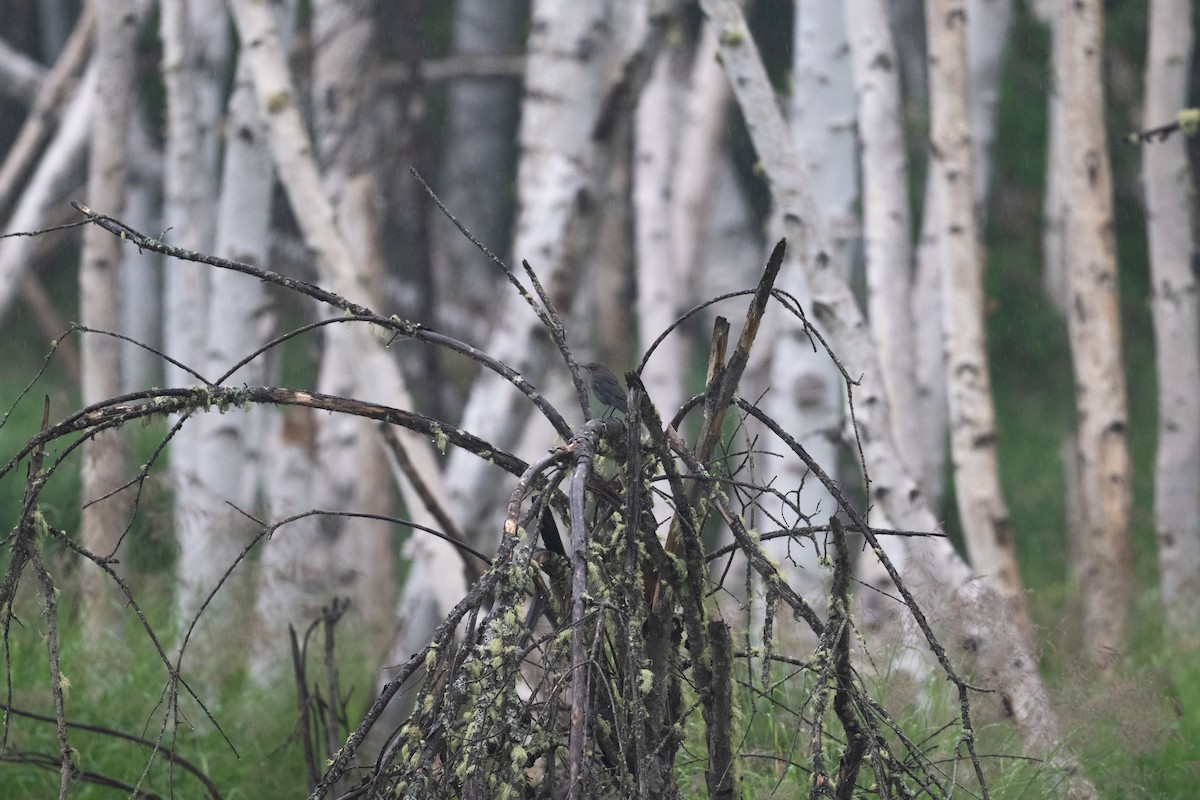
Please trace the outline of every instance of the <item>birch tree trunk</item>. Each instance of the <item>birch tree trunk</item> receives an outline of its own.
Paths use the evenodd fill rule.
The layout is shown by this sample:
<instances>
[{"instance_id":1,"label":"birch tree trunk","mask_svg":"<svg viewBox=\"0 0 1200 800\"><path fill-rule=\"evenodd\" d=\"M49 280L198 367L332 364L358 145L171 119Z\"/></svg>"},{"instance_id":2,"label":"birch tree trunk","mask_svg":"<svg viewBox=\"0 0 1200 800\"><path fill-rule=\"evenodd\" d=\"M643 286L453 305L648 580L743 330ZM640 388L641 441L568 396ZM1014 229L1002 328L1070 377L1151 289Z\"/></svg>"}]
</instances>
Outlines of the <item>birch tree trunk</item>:
<instances>
[{"instance_id":1,"label":"birch tree trunk","mask_svg":"<svg viewBox=\"0 0 1200 800\"><path fill-rule=\"evenodd\" d=\"M121 0L99 0L95 59L97 75L97 113L92 130L87 190L89 203L118 217L124 210L127 166L126 133L132 105L135 42L138 21L135 7ZM82 493L86 501L81 518L81 543L87 550L101 557L120 557L129 514L128 498L122 493L112 494L126 480L127 444L123 430L112 429L82 443ZM89 226L84 236L84 248L79 277L81 319L86 326L103 331L118 331L122 324L119 274L121 241L96 226ZM81 341L82 399L85 406L120 394L120 341L108 336L87 333ZM120 630L120 615L116 589L101 570L89 567L81 576L83 627L89 646L96 646Z\"/></svg>"},{"instance_id":2,"label":"birch tree trunk","mask_svg":"<svg viewBox=\"0 0 1200 800\"><path fill-rule=\"evenodd\" d=\"M519 82L505 78L464 78L451 84L447 92L445 152L452 155L442 160L440 194L446 204L482 242L498 253L505 253L511 234L511 186L514 176L514 144L520 96ZM452 224L438 215L430 224L439 297L462 307L458 315L439 308L439 321L453 335L480 342L487 336L490 311L504 278ZM453 44L456 55L507 55L521 50L520 0L459 0L455 5ZM461 409L462 397L451 404L456 410Z\"/></svg>"},{"instance_id":3,"label":"birch tree trunk","mask_svg":"<svg viewBox=\"0 0 1200 800\"><path fill-rule=\"evenodd\" d=\"M926 5L931 107L931 170L939 230L936 244L941 276L952 455L958 509L972 566L1000 593L1016 603L1024 617L1022 591L1009 517L999 482L994 411L984 329L983 258L976 223L972 155L968 118L966 55L966 12L963 0L929 0Z\"/></svg>"},{"instance_id":4,"label":"birch tree trunk","mask_svg":"<svg viewBox=\"0 0 1200 800\"><path fill-rule=\"evenodd\" d=\"M313 4L313 89L315 137L325 190L332 202L338 226L345 233L359 281L372 307L380 307L383 261L380 236L382 196L371 167L380 161L380 135L370 112L378 103L376 83L371 77L374 30L371 0L319 0ZM391 512L386 465L373 422L340 415L321 418L315 443L322 472L312 500L316 507L384 515ZM373 640L388 632L395 594L394 555L391 546L391 526L376 520L328 518L323 522L328 534L323 552L312 553L315 559L337 563L341 583L331 589L351 599L353 615L369 624L366 639ZM349 326L337 325L326 329L318 391L390 404L394 398L373 395L354 366L357 356L356 332ZM384 643L375 641L372 653L382 650Z\"/></svg>"},{"instance_id":5,"label":"birch tree trunk","mask_svg":"<svg viewBox=\"0 0 1200 800\"><path fill-rule=\"evenodd\" d=\"M846 5L846 26L850 34L858 108L858 137L860 154L868 314L884 371L883 380L894 410L893 425L896 442L911 468L919 465L912 301L913 256L909 204L909 177L897 56L888 22L887 0L849 0Z\"/></svg>"},{"instance_id":6,"label":"birch tree trunk","mask_svg":"<svg viewBox=\"0 0 1200 800\"><path fill-rule=\"evenodd\" d=\"M558 283L561 271L577 269L579 256L567 251L568 225L579 213L580 195L595 196L588 169L591 133L607 66L613 62L613 48L608 3L566 4L551 0L533 0L519 138L518 208L513 247L515 258L528 259L547 286ZM504 449L513 446L527 417L527 400L500 376L484 372L471 388L460 426ZM507 290L497 305L497 325L486 348L489 353L535 382L543 372L546 360L545 334L521 297ZM470 535L491 536L491 530L472 517L487 504L487 486L494 474L491 467L470 453L456 451L451 454L446 473L456 476L451 486L451 507L460 515L459 524Z\"/></svg>"},{"instance_id":7,"label":"birch tree trunk","mask_svg":"<svg viewBox=\"0 0 1200 800\"><path fill-rule=\"evenodd\" d=\"M163 45L163 74L167 97L167 133L164 158L164 221L171 244L203 252L212 252L216 225L219 135L228 41L228 18L220 0L164 0L160 9L160 33ZM175 534L180 548L177 560L177 614L185 627L207 594L217 583L243 546L235 532L215 523L220 517L213 492L203 475L203 424L193 417L175 436L171 445L171 468L173 473ZM167 353L183 363L201 369L206 366L210 268L195 263L175 263L164 273L164 344ZM171 365L165 367L168 386L194 384L195 378ZM209 615L214 621L246 599L242 598L220 599Z\"/></svg>"},{"instance_id":8,"label":"birch tree trunk","mask_svg":"<svg viewBox=\"0 0 1200 800\"><path fill-rule=\"evenodd\" d=\"M264 123L272 159L307 245L314 251L322 283L352 301L369 300L369 292L342 231L337 224L334 208L322 190L311 143L300 115L283 48L268 9L249 0L232 0L231 7L254 81L259 113ZM412 641L426 642L434 624L427 625L431 616L440 622L446 610L467 591L461 569L448 569L447 564L461 562L451 546L427 536L415 535L410 539L423 566L418 579L407 582L421 602L406 604L402 597L398 609L397 627ZM412 398L391 354L361 326L352 327L355 350L354 362L365 400L378 399L397 408L412 408ZM422 476L426 490L444 506L446 500L438 466L428 440L400 428L396 431L416 472ZM406 480L398 481L410 519L432 528L439 524L423 503L420 496Z\"/></svg>"},{"instance_id":9,"label":"birch tree trunk","mask_svg":"<svg viewBox=\"0 0 1200 800\"><path fill-rule=\"evenodd\" d=\"M95 112L97 71L93 63L86 71L75 93L68 101L59 126L45 149L6 222L8 230L35 230L43 227L51 207L71 186L75 186L82 172L90 129ZM34 242L33 237L15 237L0 240L0 319L9 308L33 260Z\"/></svg>"},{"instance_id":10,"label":"birch tree trunk","mask_svg":"<svg viewBox=\"0 0 1200 800\"><path fill-rule=\"evenodd\" d=\"M670 186L675 153L672 146L677 128L677 105L672 102L672 74L670 52L665 50L657 60L650 80L639 98L635 121L635 150L633 164L633 202L635 241L635 274L637 282L637 325L639 342L645 348L668 328L686 307L686 296L681 296L684 285L678 279L675 246L672 236ZM664 340L644 368L642 377L651 395L668 415L682 405L687 368L686 347L683 337L675 333ZM691 168L680 163L679 169Z\"/></svg>"},{"instance_id":11,"label":"birch tree trunk","mask_svg":"<svg viewBox=\"0 0 1200 800\"><path fill-rule=\"evenodd\" d=\"M1195 245L1196 203L1183 134L1177 134L1163 141L1143 143L1142 149L1158 385L1158 429L1154 508L1162 597L1168 628L1177 640L1193 640L1200 632L1200 484L1200 323L1197 304L1197 277L1192 268ZM1194 40L1191 3L1174 0L1152 0L1149 12L1149 35L1143 128L1167 123L1187 103L1189 71Z\"/></svg>"},{"instance_id":12,"label":"birch tree trunk","mask_svg":"<svg viewBox=\"0 0 1200 800\"><path fill-rule=\"evenodd\" d=\"M217 255L260 266L267 265L272 201L275 177L256 105L252 78L245 56L239 55L226 116L225 154L223 159L215 245ZM264 473L261 447L269 426L275 434L276 422L266 409L254 408L239 414L208 414L197 421L202 434L200 474L204 485L211 488L215 524L231 532L239 543L247 537L246 519L225 505L227 501L251 506L262 482L272 520L307 510L279 500L279 485L294 486L292 441L270 437L272 459ZM213 380L266 340L274 324L269 297L262 282L232 271L215 269L210 276L207 373ZM264 547L255 586L258 617L252 654L252 675L261 680L266 673L270 653L287 652L286 623L291 622L301 629L310 619L287 607L280 611L276 584L269 578L278 576L299 583L303 568L288 562L289 569L273 569L277 550L287 550L298 541L308 544L302 533L318 521L310 518L278 531ZM260 357L231 375L225 383L255 385L265 380L264 360ZM307 479L301 489L285 495L289 498L311 496ZM279 16L294 13L294 3L284 3Z\"/></svg>"},{"instance_id":13,"label":"birch tree trunk","mask_svg":"<svg viewBox=\"0 0 1200 800\"><path fill-rule=\"evenodd\" d=\"M1067 146L1067 172L1064 245L1069 292L1068 327L1075 379L1078 426L1077 464L1083 513L1080 577L1084 601L1084 638L1091 657L1099 666L1109 666L1122 647L1132 587L1129 523L1132 499L1127 416L1118 299L1118 277L1112 226L1111 174L1104 127L1102 58L1103 9L1099 0L1081 0L1060 7L1064 70L1059 79L1066 129L1071 137Z\"/></svg>"},{"instance_id":14,"label":"birch tree trunk","mask_svg":"<svg viewBox=\"0 0 1200 800\"><path fill-rule=\"evenodd\" d=\"M793 72L795 87L789 109L791 135L796 151L812 176L813 213L835 232L831 245L837 253L839 266L847 263L848 245L856 230L853 206L857 198L855 110L852 69L844 12L837 4L805 0L797 2L793 44ZM837 457L836 440L842 413L840 376L823 352L817 352L805 335L777 333L773 335L769 384L774 388L765 399L766 412L788 429L807 432L798 441L819 464L834 465ZM781 492L796 493L800 511L809 514L834 507L832 499L820 483L812 480L804 463L790 453L776 464L765 464L768 485L773 472ZM788 566L789 582L807 596L823 595L822 572L816 568L816 548L798 547L785 538L767 543L766 548ZM777 285L799 299L803 307L811 309L811 287L795 262L800 253L791 249ZM780 509L785 525L803 524L793 513Z\"/></svg>"},{"instance_id":15,"label":"birch tree trunk","mask_svg":"<svg viewBox=\"0 0 1200 800\"><path fill-rule=\"evenodd\" d=\"M912 530L934 530L937 524L897 454L891 431L890 409L876 353L863 318L833 258L827 235L819 226L803 166L794 153L759 56L736 4L730 0L702 0L701 5L718 34L722 59L752 135L754 145L788 230L790 246L798 251L813 293L815 315L828 331L832 345L851 374L864 376L856 392L858 429L866 463L873 479L870 500L881 505L894 524ZM995 613L995 597L977 582L946 539L919 539L912 545L913 561L904 578L924 607L961 616L960 622L974 632L968 643L990 686L995 686L1032 752L1051 755L1052 763L1071 771L1070 785L1074 797L1096 797L1072 754L1061 746L1059 726L1038 672L1027 636L1008 617ZM951 622L939 613L939 625Z\"/></svg>"},{"instance_id":16,"label":"birch tree trunk","mask_svg":"<svg viewBox=\"0 0 1200 800\"><path fill-rule=\"evenodd\" d=\"M992 157L1001 71L1011 28L1012 0L967 0L967 73L970 139L973 169L973 193L979 226L985 221L987 200L992 181Z\"/></svg>"},{"instance_id":17,"label":"birch tree trunk","mask_svg":"<svg viewBox=\"0 0 1200 800\"><path fill-rule=\"evenodd\" d=\"M1048 101L1048 135L1043 213L1044 224L1042 237L1043 285L1047 297L1061 313L1067 314L1067 284L1064 247L1066 190L1068 161L1066 124L1064 116L1062 79L1065 53L1062 29L1065 3L1054 3L1047 11L1046 23L1051 27L1052 47ZM1073 486L1077 481L1068 481Z\"/></svg>"}]
</instances>

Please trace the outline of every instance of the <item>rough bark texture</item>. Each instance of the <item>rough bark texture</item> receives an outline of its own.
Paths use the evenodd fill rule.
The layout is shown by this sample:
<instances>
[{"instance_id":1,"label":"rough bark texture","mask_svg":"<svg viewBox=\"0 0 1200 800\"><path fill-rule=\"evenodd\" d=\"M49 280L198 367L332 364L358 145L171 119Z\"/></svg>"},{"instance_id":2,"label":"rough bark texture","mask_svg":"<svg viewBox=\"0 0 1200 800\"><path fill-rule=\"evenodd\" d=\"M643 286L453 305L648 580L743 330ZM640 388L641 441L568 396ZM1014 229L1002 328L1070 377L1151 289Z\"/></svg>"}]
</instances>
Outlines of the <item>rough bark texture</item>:
<instances>
[{"instance_id":1,"label":"rough bark texture","mask_svg":"<svg viewBox=\"0 0 1200 800\"><path fill-rule=\"evenodd\" d=\"M992 586L1008 598L1021 597L1021 586L1008 512L1000 488L996 447L997 440L984 326L983 257L975 220L972 155L968 121L965 6L963 0L930 0L926 6L927 34L930 67L932 188L935 193L939 232L936 246L940 264L950 420L951 446L957 504L971 564Z\"/></svg>"},{"instance_id":2,"label":"rough bark texture","mask_svg":"<svg viewBox=\"0 0 1200 800\"><path fill-rule=\"evenodd\" d=\"M1195 188L1191 180L1184 136L1178 133L1165 141L1143 143L1143 159L1158 385L1158 431L1154 509L1163 602L1168 626L1176 638L1187 639L1200 635L1200 491L1200 344L1200 322L1197 303L1197 277L1192 268L1195 243ZM1188 69L1194 45L1191 4L1177 0L1152 0L1143 128L1166 124L1187 103Z\"/></svg>"},{"instance_id":3,"label":"rough bark texture","mask_svg":"<svg viewBox=\"0 0 1200 800\"><path fill-rule=\"evenodd\" d=\"M1103 10L1100 0L1082 0L1060 7L1064 70L1059 81L1068 141L1067 148L1067 195L1071 200L1065 207L1065 248L1069 298L1067 317L1074 372L1078 429L1077 461L1083 513L1080 580L1084 599L1084 638L1091 657L1098 665L1107 665L1122 647L1132 589L1129 525L1132 498L1125 383L1123 370L1118 299L1118 279L1112 223L1111 175L1104 126L1102 74L1101 70Z\"/></svg>"},{"instance_id":4,"label":"rough bark texture","mask_svg":"<svg viewBox=\"0 0 1200 800\"><path fill-rule=\"evenodd\" d=\"M98 10L96 61L98 77L96 88L98 112L92 130L87 191L89 203L123 213L127 162L126 134L132 101L134 62L133 44L137 30L137 10L121 0L101 0ZM127 495L119 494L105 498L126 480L127 445L124 430L107 431L83 443L82 472L83 498L92 504L83 507L80 534L83 547L102 557L119 557L128 514ZM116 331L121 325L121 301L119 291L120 240L92 226L86 232L80 274L80 312L83 324L98 330ZM99 402L120 394L120 341L110 337L90 333L81 340L83 404ZM116 594L104 573L97 569L85 569L81 576L85 633L92 645L103 641L119 626L120 614Z\"/></svg>"}]
</instances>

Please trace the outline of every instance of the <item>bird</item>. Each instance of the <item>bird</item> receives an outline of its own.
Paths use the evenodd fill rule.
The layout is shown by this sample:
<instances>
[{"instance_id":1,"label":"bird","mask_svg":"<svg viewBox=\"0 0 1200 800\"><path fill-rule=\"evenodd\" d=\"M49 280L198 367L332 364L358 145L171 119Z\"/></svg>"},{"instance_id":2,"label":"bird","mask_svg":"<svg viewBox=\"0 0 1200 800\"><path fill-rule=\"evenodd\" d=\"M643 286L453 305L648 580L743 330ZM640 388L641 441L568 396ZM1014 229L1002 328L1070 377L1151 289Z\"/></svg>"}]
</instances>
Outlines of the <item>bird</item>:
<instances>
[{"instance_id":1,"label":"bird","mask_svg":"<svg viewBox=\"0 0 1200 800\"><path fill-rule=\"evenodd\" d=\"M609 407L627 413L627 403L625 393L618 378L605 366L597 362L591 362L581 366L589 373L589 381L592 393L598 401Z\"/></svg>"}]
</instances>

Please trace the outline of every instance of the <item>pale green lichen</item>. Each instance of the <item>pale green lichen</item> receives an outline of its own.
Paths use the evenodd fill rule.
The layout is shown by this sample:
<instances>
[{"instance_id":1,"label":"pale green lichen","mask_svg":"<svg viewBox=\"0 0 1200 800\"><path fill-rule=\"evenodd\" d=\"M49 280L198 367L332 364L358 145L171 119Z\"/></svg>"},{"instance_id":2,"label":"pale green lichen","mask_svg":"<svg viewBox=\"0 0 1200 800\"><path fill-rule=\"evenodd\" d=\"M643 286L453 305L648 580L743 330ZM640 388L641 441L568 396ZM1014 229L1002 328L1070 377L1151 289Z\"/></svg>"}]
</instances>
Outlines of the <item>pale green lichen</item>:
<instances>
[{"instance_id":1,"label":"pale green lichen","mask_svg":"<svg viewBox=\"0 0 1200 800\"><path fill-rule=\"evenodd\" d=\"M435 445L441 454L445 455L449 441L448 436L440 426L435 424L431 429L431 433Z\"/></svg>"},{"instance_id":2,"label":"pale green lichen","mask_svg":"<svg viewBox=\"0 0 1200 800\"><path fill-rule=\"evenodd\" d=\"M286 109L291 100L290 92L283 90L269 95L266 99L266 107L269 113L274 114L278 113Z\"/></svg>"},{"instance_id":3,"label":"pale green lichen","mask_svg":"<svg viewBox=\"0 0 1200 800\"><path fill-rule=\"evenodd\" d=\"M1200 129L1200 108L1188 108L1180 111L1177 115L1177 121L1182 132L1189 137L1194 137Z\"/></svg>"}]
</instances>

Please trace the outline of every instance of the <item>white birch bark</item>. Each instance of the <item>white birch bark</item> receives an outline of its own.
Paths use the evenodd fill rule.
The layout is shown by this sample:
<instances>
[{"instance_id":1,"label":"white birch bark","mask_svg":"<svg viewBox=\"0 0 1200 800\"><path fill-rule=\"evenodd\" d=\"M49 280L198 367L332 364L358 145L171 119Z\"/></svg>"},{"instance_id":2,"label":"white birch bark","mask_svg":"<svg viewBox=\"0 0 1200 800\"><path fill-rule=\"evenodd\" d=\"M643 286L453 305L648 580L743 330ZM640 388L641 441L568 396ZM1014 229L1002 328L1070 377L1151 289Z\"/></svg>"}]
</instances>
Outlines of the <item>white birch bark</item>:
<instances>
[{"instance_id":1,"label":"white birch bark","mask_svg":"<svg viewBox=\"0 0 1200 800\"><path fill-rule=\"evenodd\" d=\"M505 252L511 229L509 193L514 176L514 145L520 89L515 79L494 78L465 78L453 81L447 91L445 150L451 156L442 160L440 195L448 207L480 241L497 253ZM486 322L503 278L497 269L448 221L437 215L430 225L438 294L443 303L462 307L458 313L438 309L440 325L448 326L448 333L479 342L486 338ZM454 7L453 49L458 56L503 55L519 52L521 45L521 17L518 0L459 0Z\"/></svg>"},{"instance_id":2,"label":"white birch bark","mask_svg":"<svg viewBox=\"0 0 1200 800\"><path fill-rule=\"evenodd\" d=\"M1192 640L1200 634L1200 488L1200 312L1197 305L1197 278L1192 268L1196 215L1195 188L1191 179L1184 135L1177 134L1161 142L1144 142L1142 149L1158 386L1158 427L1154 508L1162 598L1168 629L1176 640ZM1166 124L1187 103L1188 71L1194 48L1191 4L1177 0L1152 0L1149 12L1149 35L1143 128Z\"/></svg>"},{"instance_id":3,"label":"white birch bark","mask_svg":"<svg viewBox=\"0 0 1200 800\"><path fill-rule=\"evenodd\" d=\"M312 487L294 476L296 453L293 441L272 437L270 450L274 459L263 474L261 440L279 427L265 409L254 408L244 412L206 415L196 421L202 436L199 476L210 497L212 535L227 537L231 546L242 546L249 533L244 516L227 507L227 502L251 508L261 478L272 520L308 510L278 498L308 498ZM222 169L215 246L217 255L259 266L267 265L274 175L256 105L251 75L244 58L239 57L233 90L227 106L225 148ZM214 380L265 340L273 324L270 303L263 282L228 270L214 270L209 278L210 294L206 372ZM263 547L256 584L257 623L251 674L261 679L270 663L267 653L288 653L286 622L301 630L312 619L281 602L276 577L300 586L306 566L278 556L277 549L293 555L292 547L310 542L304 532L320 523L310 517L280 531ZM264 364L261 357L227 378L226 385L263 384Z\"/></svg>"},{"instance_id":4,"label":"white birch bark","mask_svg":"<svg viewBox=\"0 0 1200 800\"><path fill-rule=\"evenodd\" d=\"M1052 36L1051 71L1048 100L1048 136L1043 214L1042 253L1043 287L1048 299L1063 314L1067 313L1067 285L1064 244L1065 207L1068 160L1066 123L1064 117L1061 80L1064 70L1064 51L1062 31L1063 3L1056 3L1046 10Z\"/></svg>"},{"instance_id":5,"label":"white birch bark","mask_svg":"<svg viewBox=\"0 0 1200 800\"><path fill-rule=\"evenodd\" d=\"M575 267L567 261L568 223L577 215L580 192L594 193L589 174L591 131L613 48L608 3L566 4L551 0L533 0L519 140L518 208L513 247L514 260L527 258L547 287L558 283L562 271ZM499 376L484 371L473 384L460 426L503 449L512 447L527 416L527 399ZM535 382L546 366L545 333L521 297L508 290L497 303L497 322L486 351ZM490 466L471 454L456 450L451 454L446 473L454 475L450 507L455 509L464 530L491 535L471 520L494 475Z\"/></svg>"},{"instance_id":6,"label":"white birch bark","mask_svg":"<svg viewBox=\"0 0 1200 800\"><path fill-rule=\"evenodd\" d=\"M225 64L228 54L228 20L221 0L163 0L160 13L160 32L163 48L163 74L167 95L167 130L164 167L164 223L169 227L168 240L177 246L211 253L215 232L220 120L224 105ZM188 263L177 263L165 275L164 341L169 355L194 367L204 363L209 267ZM186 385L194 380L176 367L167 367L167 385ZM190 445L176 441L173 453L175 460L188 461Z\"/></svg>"},{"instance_id":7,"label":"white birch bark","mask_svg":"<svg viewBox=\"0 0 1200 800\"><path fill-rule=\"evenodd\" d=\"M242 45L253 75L259 112L266 126L268 144L273 161L306 242L315 253L321 281L335 292L357 302L370 299L369 293L336 220L334 209L323 191L313 156L313 148L300 115L283 48L267 8L249 0L233 0L231 4ZM438 540L418 535L411 538L433 553L422 563L437 571L421 584L421 598L433 598L422 606L408 605L401 599L397 624L410 642L428 642L429 619L441 620L446 609L467 591L461 570L438 570L441 563L458 558L451 548ZM382 344L362 327L352 327L362 399L377 400L401 408L412 408L412 400L394 360ZM420 436L403 430L397 431L417 472L422 476L429 491L444 504L445 494L431 444ZM402 480L399 485L411 519L430 527L438 525L411 486Z\"/></svg>"},{"instance_id":8,"label":"white birch bark","mask_svg":"<svg viewBox=\"0 0 1200 800\"><path fill-rule=\"evenodd\" d=\"M747 118L756 149L788 230L790 246L798 250L814 295L814 313L829 332L832 345L851 374L864 376L856 392L860 440L872 480L871 501L880 504L893 523L912 530L934 530L937 524L897 454L891 434L890 410L876 353L856 303L832 257L828 236L819 226L805 172L796 155L774 102L766 74L744 21L732 0L702 0L701 6L713 22L721 44L721 55L740 106ZM1025 636L1005 615L996 613L995 599L973 576L945 539L920 539L912 545L913 563L904 577L926 609L965 615L976 635L970 641L989 683L1002 694L1031 751L1052 756L1055 765L1078 770L1078 762L1061 745L1059 727ZM1096 797L1085 778L1071 778L1077 797Z\"/></svg>"},{"instance_id":9,"label":"white birch bark","mask_svg":"<svg viewBox=\"0 0 1200 800\"><path fill-rule=\"evenodd\" d=\"M676 109L672 99L673 78L669 52L665 51L659 56L650 80L639 98L635 119L635 146L633 176L633 199L637 293L636 305L638 340L645 348L668 328L687 306L687 297L677 274L677 264L671 224L671 180L674 155L672 146L677 130ZM674 333L662 342L643 370L642 379L664 413L671 414L683 404L687 363L684 337ZM680 170L691 166L679 163Z\"/></svg>"},{"instance_id":10,"label":"white birch bark","mask_svg":"<svg viewBox=\"0 0 1200 800\"><path fill-rule=\"evenodd\" d=\"M791 133L796 153L812 177L813 211L834 234L833 246L840 266L847 263L849 243L855 231L854 206L857 196L855 119L856 113L852 69L845 16L841 6L814 0L797 1L793 43L794 90L789 107ZM823 352L815 351L810 340L792 330L789 334L779 331L767 339L772 343L769 380L772 391L764 398L765 411L788 430L801 432L800 444L819 463L832 471L837 459L836 434L840 428L842 387L836 369ZM764 464L766 482L794 495L801 512L812 516L815 525L834 509L833 500L798 457L786 452L781 459ZM787 539L775 539L766 546L772 555L787 565L789 583L807 596L821 596L825 573L818 568L816 548L799 547ZM779 287L794 294L805 309L812 309L812 287L795 264L800 252L791 249L778 280ZM780 508L781 517L786 525L805 524Z\"/></svg>"},{"instance_id":11,"label":"white birch bark","mask_svg":"<svg viewBox=\"0 0 1200 800\"><path fill-rule=\"evenodd\" d=\"M691 289L684 304L689 308L701 297L710 297L722 292L709 292L687 276L698 273L700 282L710 275L720 281L732 278L737 274L725 264L710 271L697 268L697 264L709 264L711 251L706 243L711 243L714 233L709 221L720 217L717 208L729 200L743 199L735 181L724 183L735 191L732 196L716 187L727 180L728 157L723 146L726 138L730 90L718 60L716 39L704 21L693 59L682 111L676 168L672 171L670 193L670 221L676 273L682 289ZM755 258L750 250L743 253L752 262Z\"/></svg>"},{"instance_id":12,"label":"white birch bark","mask_svg":"<svg viewBox=\"0 0 1200 800\"><path fill-rule=\"evenodd\" d=\"M1069 133L1065 215L1065 248L1069 296L1067 319L1075 378L1078 425L1077 463L1083 511L1080 578L1084 602L1084 639L1090 655L1098 665L1107 666L1122 647L1132 589L1129 525L1132 499L1125 383L1122 363L1117 267L1112 226L1112 188L1103 112L1103 78L1101 70L1103 11L1100 0L1081 0L1060 7L1064 70L1059 79L1065 126Z\"/></svg>"},{"instance_id":13,"label":"white birch bark","mask_svg":"<svg viewBox=\"0 0 1200 800\"><path fill-rule=\"evenodd\" d=\"M250 660L251 676L261 685L269 685L289 674L282 653L288 652L288 625L293 625L300 635L318 615L334 593L335 564L318 556L323 552L323 527L328 520L318 516L309 516L294 521L276 530L263 549L258 571L256 606L257 634ZM264 486L272 519L277 521L313 510L312 493L319 478L316 473L315 445L316 413L308 409L288 409L269 419L269 439L272 444L268 452Z\"/></svg>"},{"instance_id":14,"label":"white birch bark","mask_svg":"<svg viewBox=\"0 0 1200 800\"><path fill-rule=\"evenodd\" d=\"M995 422L984 326L983 251L976 225L971 139L969 134L966 59L966 10L963 0L927 0L926 9L931 108L931 167L939 227L937 247L941 277L952 459L955 478L956 500L971 565L996 590L1023 608L1023 599L1009 516L999 483Z\"/></svg>"},{"instance_id":15,"label":"white birch bark","mask_svg":"<svg viewBox=\"0 0 1200 800\"><path fill-rule=\"evenodd\" d=\"M857 129L861 163L862 208L868 315L883 371L882 379L893 408L893 433L902 459L917 475L926 462L920 434L925 430L945 431L918 406L914 314L913 272L908 191L908 174L898 56L892 38L886 2L879 0L852 0L846 4L846 25L849 32L858 107ZM868 553L856 564L860 579L872 586L886 585L889 579L881 563ZM893 563L904 563L907 557L903 540L897 539L882 543ZM872 602L863 606L867 619L877 624L887 615L877 615ZM878 524L888 525L878 508L872 511ZM934 354L942 356L940 335L934 346ZM931 311L923 308L919 319ZM939 396L946 397L938 384ZM938 439L937 453L943 451Z\"/></svg>"},{"instance_id":16,"label":"white birch bark","mask_svg":"<svg viewBox=\"0 0 1200 800\"><path fill-rule=\"evenodd\" d=\"M886 0L848 0L846 10L858 104L858 135L860 154L868 314L884 372L882 377L893 407L894 433L903 458L912 468L919 465L912 301L913 254L908 192L909 178L897 57L888 20Z\"/></svg>"},{"instance_id":17,"label":"white birch bark","mask_svg":"<svg viewBox=\"0 0 1200 800\"><path fill-rule=\"evenodd\" d=\"M9 146L0 165L0 218L6 214L12 200L29 171L35 168L39 151L53 132L76 86L78 78L88 62L95 21L95 7L90 2L81 11L69 41L57 58L53 66L35 86L35 97L31 98L31 106L15 138Z\"/></svg>"},{"instance_id":18,"label":"white birch bark","mask_svg":"<svg viewBox=\"0 0 1200 800\"><path fill-rule=\"evenodd\" d=\"M96 105L96 69L94 65L88 68L78 88L69 101L57 130L44 151L6 223L6 230L29 231L43 227L52 206L71 187L76 186L83 167L86 149ZM6 313L33 259L34 241L31 237L15 237L0 240L0 319Z\"/></svg>"},{"instance_id":19,"label":"white birch bark","mask_svg":"<svg viewBox=\"0 0 1200 800\"><path fill-rule=\"evenodd\" d=\"M167 131L164 156L164 221L169 242L191 250L213 251L217 204L219 134L228 42L228 19L220 0L165 0L160 6L160 34L163 46L163 74L167 104ZM182 427L170 445L174 490L174 522L179 554L176 564L177 615L185 627L241 549L237 534L217 523L224 515L204 474L204 440L201 421L195 417ZM164 273L163 338L166 353L201 372L206 365L211 267L187 262L175 262ZM246 599L232 595L243 593L246 587L237 577L207 613L211 623L200 630L199 650L216 643L205 637L218 626L226 613ZM169 386L191 385L196 379L179 369L167 364L165 380Z\"/></svg>"},{"instance_id":20,"label":"white birch bark","mask_svg":"<svg viewBox=\"0 0 1200 800\"><path fill-rule=\"evenodd\" d=\"M967 62L970 141L973 169L974 202L980 225L986 218L986 203L992 181L993 164L992 153L995 136L996 117L1001 71L1011 28L1012 0L967 0Z\"/></svg>"},{"instance_id":21,"label":"white birch bark","mask_svg":"<svg viewBox=\"0 0 1200 800\"><path fill-rule=\"evenodd\" d=\"M379 307L384 267L380 231L381 194L372 169L379 161L379 131L371 113L378 101L371 73L374 32L371 0L319 0L313 4L313 97L315 140L325 191L331 200L339 229L345 234L359 278L372 307ZM391 511L385 462L373 422L340 415L319 419L316 444L322 479L315 486L313 501L316 507L387 515ZM370 639L391 631L387 622L392 616L395 578L391 526L375 520L329 518L325 525L330 534L312 558L338 563L341 583L331 588L352 601L352 620L368 622ZM348 325L327 328L317 390L331 394L389 402L392 398L368 398L371 388L354 366L357 355L356 333ZM382 650L382 641L370 651Z\"/></svg>"},{"instance_id":22,"label":"white birch bark","mask_svg":"<svg viewBox=\"0 0 1200 800\"><path fill-rule=\"evenodd\" d=\"M132 104L134 65L134 44L138 22L135 7L120 0L99 0L95 59L98 77L95 89L98 112L92 129L87 190L89 204L119 217L124 209L127 165L126 132ZM82 494L88 504L82 510L80 539L84 548L101 557L119 557L128 519L128 498L124 493L110 496L126 479L127 443L123 430L113 429L84 442L82 457ZM104 331L118 331L122 319L119 277L122 242L96 226L87 227L79 277L81 318L85 326ZM88 333L81 341L82 401L86 406L120 394L120 340ZM119 630L120 614L116 590L104 572L88 564L81 576L83 627L89 644L97 644Z\"/></svg>"}]
</instances>

